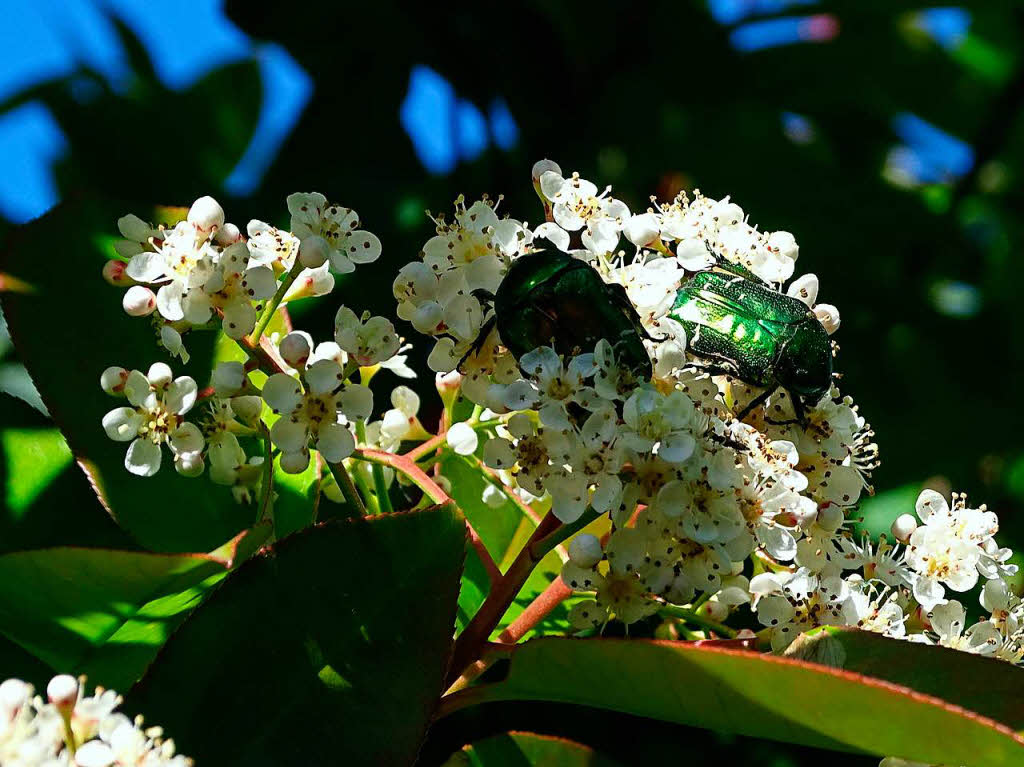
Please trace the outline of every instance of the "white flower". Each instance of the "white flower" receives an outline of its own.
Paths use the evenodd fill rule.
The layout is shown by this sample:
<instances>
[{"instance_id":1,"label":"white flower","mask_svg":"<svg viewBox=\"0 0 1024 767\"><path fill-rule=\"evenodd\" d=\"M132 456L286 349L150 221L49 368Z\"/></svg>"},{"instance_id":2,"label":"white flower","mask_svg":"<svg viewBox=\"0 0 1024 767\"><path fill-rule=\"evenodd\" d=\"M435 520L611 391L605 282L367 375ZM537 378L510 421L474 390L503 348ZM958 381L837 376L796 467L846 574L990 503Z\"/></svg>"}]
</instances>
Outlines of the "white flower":
<instances>
[{"instance_id":1,"label":"white flower","mask_svg":"<svg viewBox=\"0 0 1024 767\"><path fill-rule=\"evenodd\" d=\"M365 386L346 383L342 369L334 359L320 359L309 364L305 371L305 389L297 380L286 374L275 374L268 379L263 388L263 398L272 409L282 415L271 427L271 439L282 451L282 468L289 473L301 473L309 462L309 445L311 440L326 461L336 463L351 455L355 447L355 440L350 430L342 421L366 420L372 411L372 392Z\"/></svg>"},{"instance_id":2,"label":"white flower","mask_svg":"<svg viewBox=\"0 0 1024 767\"><path fill-rule=\"evenodd\" d=\"M620 433L621 444L639 452L652 452L670 463L677 464L687 460L694 452L696 441L690 429L695 412L692 401L682 391L675 391L667 396L653 389L643 388L636 390L625 402L623 408L624 426Z\"/></svg>"},{"instance_id":3,"label":"white flower","mask_svg":"<svg viewBox=\"0 0 1024 767\"><path fill-rule=\"evenodd\" d=\"M540 176L541 193L553 204L553 216L556 223L569 232L585 229L582 236L583 245L592 253L600 255L610 253L617 247L621 230L630 216L628 208L624 203L610 196L610 186L599 194L596 186L591 182L581 178L576 172L567 180L555 171L547 171Z\"/></svg>"},{"instance_id":4,"label":"white flower","mask_svg":"<svg viewBox=\"0 0 1024 767\"><path fill-rule=\"evenodd\" d=\"M167 444L174 456L176 469L189 475L193 471L195 456L203 450L205 443L202 433L195 424L185 421L184 417L194 405L198 391L196 383L192 378L185 376L170 381L170 370L160 362L150 368L148 377L137 370L132 370L125 381L124 392L131 406L116 408L105 415L102 423L107 435L115 441L130 442L125 460L125 466L128 471L139 476L152 476L160 469L162 453L161 446Z\"/></svg>"},{"instance_id":5,"label":"white flower","mask_svg":"<svg viewBox=\"0 0 1024 767\"><path fill-rule=\"evenodd\" d=\"M543 434L548 453L555 467L544 479L543 484L552 497L552 513L563 522L570 523L578 519L590 504L599 514L618 506L622 491L622 483L618 476L623 460L622 450L615 444L616 421L612 411L605 409L592 413L579 430L561 431L545 430ZM587 491L592 485L594 489L592 494Z\"/></svg>"},{"instance_id":6,"label":"white flower","mask_svg":"<svg viewBox=\"0 0 1024 767\"><path fill-rule=\"evenodd\" d=\"M212 273L203 284L201 291L191 291L183 298L181 306L185 320L196 326L205 323L216 308L223 316L222 326L226 335L237 340L252 332L256 325L257 315L254 303L272 297L277 289L277 282L273 270L265 266L248 267L250 253L247 244L240 242L230 246L221 253L217 264Z\"/></svg>"},{"instance_id":7,"label":"white flower","mask_svg":"<svg viewBox=\"0 0 1024 767\"><path fill-rule=\"evenodd\" d=\"M380 240L373 233L358 230L359 218L355 211L336 205L328 205L324 196L318 193L295 193L288 196L287 204L291 217L291 230L300 241L313 237L322 237L328 247L327 255L333 270L341 274L352 273L358 264L366 264L378 259L382 251Z\"/></svg>"},{"instance_id":8,"label":"white flower","mask_svg":"<svg viewBox=\"0 0 1024 767\"><path fill-rule=\"evenodd\" d=\"M401 341L390 321L380 316L370 316L368 312L360 318L349 308L341 306L335 316L335 341L339 347L348 353L360 367L369 367L391 357L398 351Z\"/></svg>"},{"instance_id":9,"label":"white flower","mask_svg":"<svg viewBox=\"0 0 1024 767\"><path fill-rule=\"evenodd\" d=\"M538 411L541 421L546 427L563 430L571 427L567 406L592 402L596 396L593 390L585 383L596 371L592 353L574 356L567 366L553 348L544 346L524 354L519 363L524 372L531 376L533 382L521 380L510 385L505 393L505 406L512 410L534 409Z\"/></svg>"},{"instance_id":10,"label":"white flower","mask_svg":"<svg viewBox=\"0 0 1024 767\"><path fill-rule=\"evenodd\" d=\"M276 228L264 222L257 220L251 220L247 226L248 240L252 264L271 267L277 273L287 272L292 268L299 248L299 239L291 233Z\"/></svg>"},{"instance_id":11,"label":"white flower","mask_svg":"<svg viewBox=\"0 0 1024 767\"><path fill-rule=\"evenodd\" d=\"M916 599L928 611L944 600L944 585L958 592L968 591L978 582L979 568L986 569L986 563L982 563L983 544L993 537L998 528L997 516L983 507L979 509L967 509L963 496L955 497L952 509L941 495L931 490L923 490L917 501L917 513L923 524L911 534L905 561L915 573L913 592Z\"/></svg>"}]
</instances>

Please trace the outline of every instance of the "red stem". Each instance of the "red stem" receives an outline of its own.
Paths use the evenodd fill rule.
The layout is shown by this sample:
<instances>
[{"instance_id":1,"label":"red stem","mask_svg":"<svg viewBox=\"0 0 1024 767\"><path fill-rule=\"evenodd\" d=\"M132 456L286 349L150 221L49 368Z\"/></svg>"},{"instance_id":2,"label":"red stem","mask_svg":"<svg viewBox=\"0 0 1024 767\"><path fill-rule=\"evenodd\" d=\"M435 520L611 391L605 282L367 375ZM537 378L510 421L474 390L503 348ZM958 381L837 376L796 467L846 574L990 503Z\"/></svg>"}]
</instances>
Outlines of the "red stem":
<instances>
[{"instance_id":1,"label":"red stem","mask_svg":"<svg viewBox=\"0 0 1024 767\"><path fill-rule=\"evenodd\" d=\"M512 604L522 586L543 554L535 550L535 544L557 529L561 523L550 513L541 522L502 578L495 582L485 601L457 639L453 652L448 681L449 687L461 674L462 670L479 657L482 648L501 618Z\"/></svg>"}]
</instances>

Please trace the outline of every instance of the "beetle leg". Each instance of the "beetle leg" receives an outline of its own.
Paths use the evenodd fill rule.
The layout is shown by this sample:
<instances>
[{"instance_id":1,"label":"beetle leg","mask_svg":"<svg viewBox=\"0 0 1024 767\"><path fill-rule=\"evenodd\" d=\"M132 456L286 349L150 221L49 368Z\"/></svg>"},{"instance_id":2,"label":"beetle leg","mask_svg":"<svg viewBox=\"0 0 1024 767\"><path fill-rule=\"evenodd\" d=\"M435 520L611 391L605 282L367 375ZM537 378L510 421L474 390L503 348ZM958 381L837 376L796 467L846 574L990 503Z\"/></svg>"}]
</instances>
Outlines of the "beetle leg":
<instances>
[{"instance_id":1,"label":"beetle leg","mask_svg":"<svg viewBox=\"0 0 1024 767\"><path fill-rule=\"evenodd\" d=\"M463 355L455 369L461 371L462 367L468 358L480 351L494 328L496 323L496 318L493 316L485 322L473 344L470 349Z\"/></svg>"},{"instance_id":2,"label":"beetle leg","mask_svg":"<svg viewBox=\"0 0 1024 767\"><path fill-rule=\"evenodd\" d=\"M795 417L791 419L780 421L773 420L766 417L765 421L772 425L781 426L797 424L805 428L807 422L806 415L806 405L801 397L792 393L787 390L787 392L793 405Z\"/></svg>"},{"instance_id":3,"label":"beetle leg","mask_svg":"<svg viewBox=\"0 0 1024 767\"><path fill-rule=\"evenodd\" d=\"M778 386L766 389L746 405L736 417L740 422L757 407L764 404L771 395L776 391Z\"/></svg>"}]
</instances>

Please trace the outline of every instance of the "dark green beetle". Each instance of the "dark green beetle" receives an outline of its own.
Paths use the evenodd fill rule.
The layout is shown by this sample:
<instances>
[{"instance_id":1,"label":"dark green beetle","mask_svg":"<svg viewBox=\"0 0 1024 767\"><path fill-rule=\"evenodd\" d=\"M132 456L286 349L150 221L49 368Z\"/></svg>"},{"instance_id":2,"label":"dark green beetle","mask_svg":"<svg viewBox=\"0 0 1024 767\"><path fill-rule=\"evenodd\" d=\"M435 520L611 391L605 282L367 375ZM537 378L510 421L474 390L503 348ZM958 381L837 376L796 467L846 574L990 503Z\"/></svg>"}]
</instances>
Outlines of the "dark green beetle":
<instances>
[{"instance_id":1,"label":"dark green beetle","mask_svg":"<svg viewBox=\"0 0 1024 767\"><path fill-rule=\"evenodd\" d=\"M472 352L481 346L495 323L502 342L517 359L540 346L551 345L560 354L566 356L592 351L601 339L607 340L614 350L617 363L641 379L651 379L652 367L643 339L649 337L623 286L605 283L597 271L586 262L559 251L543 250L522 256L513 262L494 295L494 317L485 325Z\"/></svg>"},{"instance_id":2,"label":"dark green beetle","mask_svg":"<svg viewBox=\"0 0 1024 767\"><path fill-rule=\"evenodd\" d=\"M780 387L789 391L798 421L803 421L805 408L816 403L830 389L832 381L832 348L827 331L806 304L777 290L741 266L721 262L688 278L678 291L670 316L680 322L687 331L688 349L707 363L699 367L711 373L728 375L766 390L743 408L738 416L741 420ZM566 356L595 348L597 341L605 338L613 347L617 361L640 379L649 379L653 370L643 340L649 337L623 286L605 283L594 267L565 253L548 250L525 255L513 262L494 297L494 316L488 321L470 355L482 344L496 323L502 341L517 359L539 346L553 345L556 351Z\"/></svg>"},{"instance_id":3,"label":"dark green beetle","mask_svg":"<svg viewBox=\"0 0 1024 767\"><path fill-rule=\"evenodd\" d=\"M686 328L689 351L707 361L707 372L729 375L766 390L749 403L738 416L741 420L779 388L785 388L790 395L798 422L803 421L805 408L818 402L830 389L833 376L832 346L827 332L810 308L798 299L779 292L743 267L722 262L689 278L678 292L670 315Z\"/></svg>"}]
</instances>

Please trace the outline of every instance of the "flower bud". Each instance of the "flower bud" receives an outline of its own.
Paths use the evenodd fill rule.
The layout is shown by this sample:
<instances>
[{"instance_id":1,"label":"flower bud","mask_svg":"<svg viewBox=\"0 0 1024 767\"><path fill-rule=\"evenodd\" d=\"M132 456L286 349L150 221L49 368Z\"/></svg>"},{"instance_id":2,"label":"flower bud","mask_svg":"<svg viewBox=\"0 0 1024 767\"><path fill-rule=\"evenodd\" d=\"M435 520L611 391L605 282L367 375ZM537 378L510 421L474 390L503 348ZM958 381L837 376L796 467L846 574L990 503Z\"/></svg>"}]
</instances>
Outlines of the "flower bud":
<instances>
[{"instance_id":1,"label":"flower bud","mask_svg":"<svg viewBox=\"0 0 1024 767\"><path fill-rule=\"evenodd\" d=\"M129 288L125 293L122 300L122 304L125 311L128 315L135 317L148 316L156 309L156 295L148 288L140 285L136 285Z\"/></svg>"},{"instance_id":2,"label":"flower bud","mask_svg":"<svg viewBox=\"0 0 1024 767\"><path fill-rule=\"evenodd\" d=\"M829 335L834 334L840 325L840 317L838 309L834 306L829 304L817 304L813 310L815 315L821 323Z\"/></svg>"},{"instance_id":3,"label":"flower bud","mask_svg":"<svg viewBox=\"0 0 1024 767\"><path fill-rule=\"evenodd\" d=\"M8 721L13 718L13 713L28 703L32 698L34 690L32 686L18 679L8 679L0 684L0 712L6 713Z\"/></svg>"},{"instance_id":4,"label":"flower bud","mask_svg":"<svg viewBox=\"0 0 1024 767\"><path fill-rule=\"evenodd\" d=\"M308 333L301 331L293 331L284 337L280 343L279 350L282 358L291 366L297 368L304 366L312 350L312 338Z\"/></svg>"},{"instance_id":5,"label":"flower bud","mask_svg":"<svg viewBox=\"0 0 1024 767\"><path fill-rule=\"evenodd\" d=\"M286 303L298 299L316 297L328 294L333 290L335 282L334 277L329 271L329 265L325 263L315 269L307 269L301 272L286 293L282 302Z\"/></svg>"},{"instance_id":6,"label":"flower bud","mask_svg":"<svg viewBox=\"0 0 1024 767\"><path fill-rule=\"evenodd\" d=\"M199 232L209 235L213 230L223 228L225 221L225 214L219 203L210 196L205 196L196 200L192 205L187 216L187 220L194 225Z\"/></svg>"},{"instance_id":7,"label":"flower bud","mask_svg":"<svg viewBox=\"0 0 1024 767\"><path fill-rule=\"evenodd\" d=\"M717 622L721 622L727 619L729 614L729 609L727 605L717 600L710 600L699 607L699 613Z\"/></svg>"},{"instance_id":8,"label":"flower bud","mask_svg":"<svg viewBox=\"0 0 1024 767\"><path fill-rule=\"evenodd\" d=\"M906 544L918 526L917 521L913 515L909 514L902 514L893 521L891 528L892 535L900 542Z\"/></svg>"},{"instance_id":9,"label":"flower bud","mask_svg":"<svg viewBox=\"0 0 1024 767\"><path fill-rule=\"evenodd\" d=\"M569 542L568 551L570 562L581 568L593 568L603 557L603 551L599 540L596 536L584 533L576 536Z\"/></svg>"},{"instance_id":10,"label":"flower bud","mask_svg":"<svg viewBox=\"0 0 1024 767\"><path fill-rule=\"evenodd\" d=\"M233 396L238 394L245 386L247 382L247 376L242 363L238 362L220 362L213 370L211 381L215 391L220 396Z\"/></svg>"},{"instance_id":11,"label":"flower bud","mask_svg":"<svg viewBox=\"0 0 1024 767\"><path fill-rule=\"evenodd\" d=\"M189 359L189 355L184 347L181 334L173 327L169 324L164 324L160 330L160 342L171 355L180 357L183 362L187 363Z\"/></svg>"},{"instance_id":12,"label":"flower bud","mask_svg":"<svg viewBox=\"0 0 1024 767\"><path fill-rule=\"evenodd\" d=\"M457 369L446 373L437 373L435 376L435 387L446 409L451 409L458 394L461 385L462 375Z\"/></svg>"},{"instance_id":13,"label":"flower bud","mask_svg":"<svg viewBox=\"0 0 1024 767\"><path fill-rule=\"evenodd\" d=\"M531 176L534 186L538 184L541 177L545 172L553 172L561 176L563 175L560 166L553 161L546 159L542 159L534 164L531 171Z\"/></svg>"},{"instance_id":14,"label":"flower bud","mask_svg":"<svg viewBox=\"0 0 1024 767\"><path fill-rule=\"evenodd\" d=\"M299 259L302 265L307 268L317 268L324 264L327 260L330 249L329 245L323 237L319 236L311 236L301 241L299 251Z\"/></svg>"},{"instance_id":15,"label":"flower bud","mask_svg":"<svg viewBox=\"0 0 1024 767\"><path fill-rule=\"evenodd\" d=\"M817 298L819 286L818 278L813 274L805 274L793 281L787 291L787 295L797 298L809 307L813 307Z\"/></svg>"},{"instance_id":16,"label":"flower bud","mask_svg":"<svg viewBox=\"0 0 1024 767\"><path fill-rule=\"evenodd\" d=\"M119 287L127 287L135 285L137 282L126 274L127 263L118 259L111 259L105 263L102 272L103 278L108 284Z\"/></svg>"},{"instance_id":17,"label":"flower bud","mask_svg":"<svg viewBox=\"0 0 1024 767\"><path fill-rule=\"evenodd\" d=\"M448 444L458 455L472 455L476 450L478 446L478 436L475 430L470 426L463 422L454 424L448 431L446 438Z\"/></svg>"},{"instance_id":18,"label":"flower bud","mask_svg":"<svg viewBox=\"0 0 1024 767\"><path fill-rule=\"evenodd\" d=\"M53 677L47 687L47 695L49 702L53 704L66 719L73 710L78 699L79 689L79 683L77 679L69 675L64 674Z\"/></svg>"},{"instance_id":19,"label":"flower bud","mask_svg":"<svg viewBox=\"0 0 1024 767\"><path fill-rule=\"evenodd\" d=\"M112 366L104 370L101 376L101 387L107 393L113 395L122 395L124 390L125 383L130 372L122 367Z\"/></svg>"},{"instance_id":20,"label":"flower bud","mask_svg":"<svg viewBox=\"0 0 1024 767\"><path fill-rule=\"evenodd\" d=\"M217 232L215 236L215 242L219 245L226 247L239 242L242 240L242 235L237 226L231 223L225 223Z\"/></svg>"}]
</instances>

